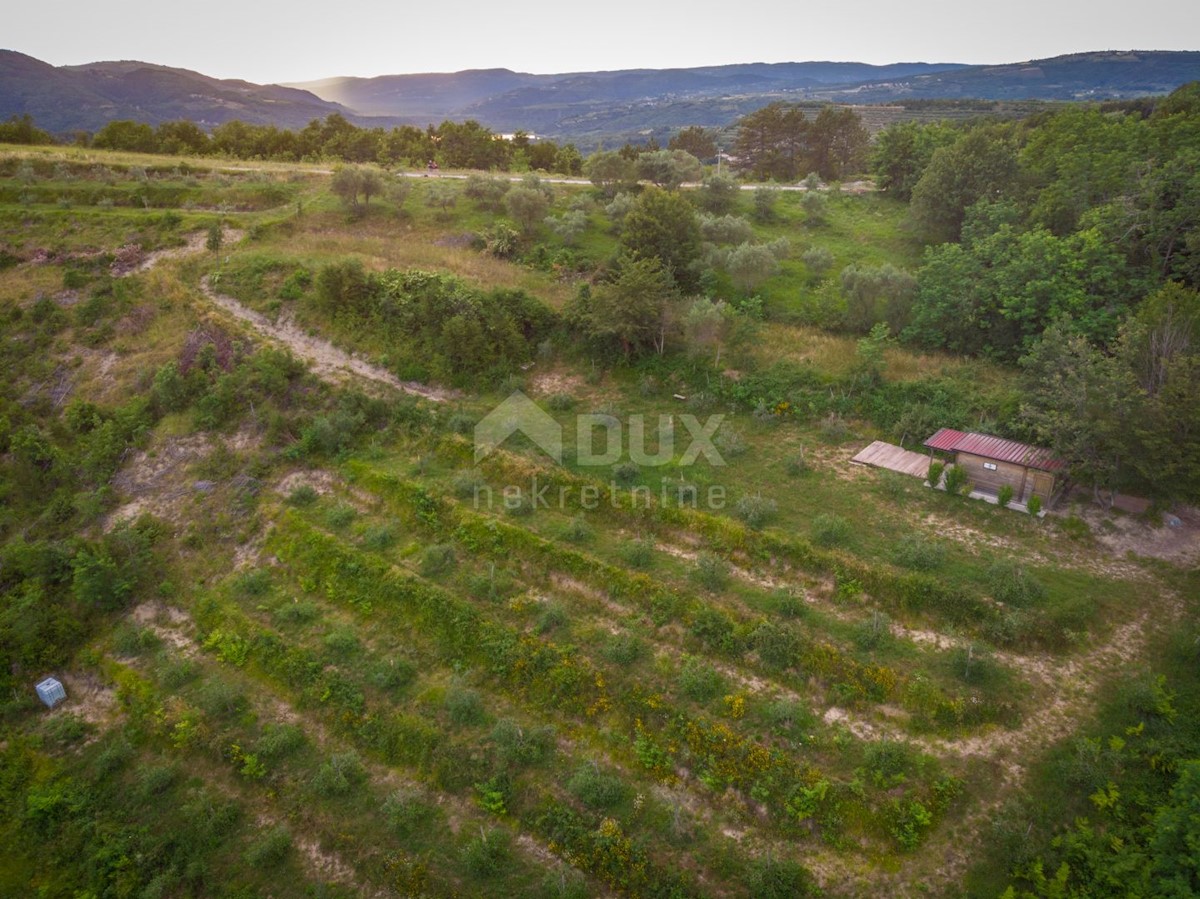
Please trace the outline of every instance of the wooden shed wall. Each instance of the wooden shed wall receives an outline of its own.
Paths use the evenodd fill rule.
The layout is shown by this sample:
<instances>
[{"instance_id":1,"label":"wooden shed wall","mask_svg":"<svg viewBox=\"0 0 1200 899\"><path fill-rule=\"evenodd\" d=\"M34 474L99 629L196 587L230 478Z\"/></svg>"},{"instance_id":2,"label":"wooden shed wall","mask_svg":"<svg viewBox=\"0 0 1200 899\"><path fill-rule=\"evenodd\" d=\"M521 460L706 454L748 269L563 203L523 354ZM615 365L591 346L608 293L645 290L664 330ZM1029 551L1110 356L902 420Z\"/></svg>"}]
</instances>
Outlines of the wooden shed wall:
<instances>
[{"instance_id":1,"label":"wooden shed wall","mask_svg":"<svg viewBox=\"0 0 1200 899\"><path fill-rule=\"evenodd\" d=\"M1006 484L1010 485L1014 492L1014 501L1021 503L1026 502L1029 497L1036 494L1045 501L1050 499L1054 488L1054 474L1037 470L1029 469L1026 477L1026 467L1017 464L987 459L960 451L956 456L956 464L965 469L972 487L991 493L998 493L1000 487ZM993 464L997 467L993 470L984 467L984 463Z\"/></svg>"}]
</instances>

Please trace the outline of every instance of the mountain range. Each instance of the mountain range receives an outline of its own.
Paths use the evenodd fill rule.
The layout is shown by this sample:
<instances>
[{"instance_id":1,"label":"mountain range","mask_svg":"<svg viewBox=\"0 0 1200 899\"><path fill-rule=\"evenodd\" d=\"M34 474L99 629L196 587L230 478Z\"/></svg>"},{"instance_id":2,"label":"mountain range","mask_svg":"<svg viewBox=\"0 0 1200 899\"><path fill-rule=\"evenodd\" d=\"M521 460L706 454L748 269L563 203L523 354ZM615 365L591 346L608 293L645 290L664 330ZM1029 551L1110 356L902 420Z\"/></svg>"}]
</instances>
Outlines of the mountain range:
<instances>
[{"instance_id":1,"label":"mountain range","mask_svg":"<svg viewBox=\"0 0 1200 899\"><path fill-rule=\"evenodd\" d=\"M40 126L61 134L77 130L95 130L114 119L134 119L151 123L188 118L207 128L232 119L294 128L336 112L361 125L429 124L448 119L473 119L501 132L519 130L593 145L599 140L662 132L685 125L726 126L743 114L775 100L873 104L910 103L915 100L1095 100L1161 94L1200 77L1200 51L1103 51L1002 65L976 66L954 63L899 63L881 66L849 62L758 63L677 69L645 69L541 75L498 69L356 78L342 77L279 86L215 79L193 71L134 61L106 62L57 67L12 50L0 50L0 118L29 112Z\"/></svg>"}]
</instances>

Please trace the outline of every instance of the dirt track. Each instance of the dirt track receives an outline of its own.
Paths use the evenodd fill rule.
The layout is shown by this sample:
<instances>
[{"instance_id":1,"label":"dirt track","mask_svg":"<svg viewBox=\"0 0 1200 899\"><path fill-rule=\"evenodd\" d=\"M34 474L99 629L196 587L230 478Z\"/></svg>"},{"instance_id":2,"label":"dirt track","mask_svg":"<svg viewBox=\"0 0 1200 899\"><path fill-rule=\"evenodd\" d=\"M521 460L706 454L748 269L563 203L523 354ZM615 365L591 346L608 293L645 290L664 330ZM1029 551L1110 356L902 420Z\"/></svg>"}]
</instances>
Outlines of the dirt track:
<instances>
[{"instance_id":1,"label":"dirt track","mask_svg":"<svg viewBox=\"0 0 1200 899\"><path fill-rule=\"evenodd\" d=\"M437 402L443 402L453 398L455 394L451 391L414 382L402 381L381 366L374 365L352 355L325 340L309 335L290 319L273 322L265 316L242 305L237 299L220 293L212 287L209 276L205 276L200 283L201 289L208 300L252 327L261 335L285 346L297 356L307 362L318 377L331 382L343 382L348 377L356 377Z\"/></svg>"}]
</instances>

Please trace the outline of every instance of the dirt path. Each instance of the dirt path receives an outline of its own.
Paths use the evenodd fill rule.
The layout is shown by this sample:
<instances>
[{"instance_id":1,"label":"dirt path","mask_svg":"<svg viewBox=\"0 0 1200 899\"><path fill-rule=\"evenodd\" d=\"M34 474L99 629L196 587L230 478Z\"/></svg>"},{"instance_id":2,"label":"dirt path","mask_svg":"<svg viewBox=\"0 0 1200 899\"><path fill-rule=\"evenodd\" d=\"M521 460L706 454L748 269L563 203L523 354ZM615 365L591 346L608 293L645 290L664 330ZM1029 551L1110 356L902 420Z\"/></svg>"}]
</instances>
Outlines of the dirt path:
<instances>
[{"instance_id":1,"label":"dirt path","mask_svg":"<svg viewBox=\"0 0 1200 899\"><path fill-rule=\"evenodd\" d=\"M436 402L443 402L454 398L457 394L453 391L409 381L402 381L385 369L362 360L322 339L309 335L290 319L273 322L261 314L246 307L234 298L220 293L212 288L209 277L205 276L201 281L200 286L206 298L235 317L248 324L263 336L287 347L297 356L307 362L317 376L332 383L344 382L348 377L360 378Z\"/></svg>"},{"instance_id":2,"label":"dirt path","mask_svg":"<svg viewBox=\"0 0 1200 899\"><path fill-rule=\"evenodd\" d=\"M265 337L283 344L307 363L318 377L333 383L343 382L349 377L356 377L436 402L444 402L457 396L456 392L399 379L382 367L370 364L322 339L307 334L291 320L286 319L277 323L246 307L233 297L221 294L212 288L209 277L205 276L200 283L201 289L208 300L249 325ZM197 232L187 236L184 246L152 252L127 274L132 275L149 271L165 261L196 255L206 250L207 232ZM241 239L243 232L227 227L223 233L223 245L230 245Z\"/></svg>"}]
</instances>

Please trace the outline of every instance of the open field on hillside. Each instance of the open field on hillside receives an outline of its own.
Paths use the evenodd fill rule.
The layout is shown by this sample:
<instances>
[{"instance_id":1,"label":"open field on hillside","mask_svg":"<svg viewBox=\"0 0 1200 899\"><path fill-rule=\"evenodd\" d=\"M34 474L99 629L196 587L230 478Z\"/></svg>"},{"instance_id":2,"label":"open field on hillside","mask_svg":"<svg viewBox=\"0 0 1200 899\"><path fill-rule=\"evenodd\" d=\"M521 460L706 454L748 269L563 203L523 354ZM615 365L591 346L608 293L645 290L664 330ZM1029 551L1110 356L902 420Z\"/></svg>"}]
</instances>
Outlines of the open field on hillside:
<instances>
[{"instance_id":1,"label":"open field on hillside","mask_svg":"<svg viewBox=\"0 0 1200 899\"><path fill-rule=\"evenodd\" d=\"M53 465L31 465L24 482L9 484L0 536L9 544L128 541L131 528L153 534L153 563L95 616L77 648L43 665L63 675L70 701L51 713L22 698L5 709L1 800L21 812L0 825L0 892L67 895L87 869L103 868L106 882L173 895L278 896L281 882L320 896L721 896L1000 895L1011 863L1004 810L1035 787L1057 796L1050 760L1073 756L1076 736L1128 725L1131 743L1158 734L1161 665L1181 665L1195 630L1195 573L1138 555L1114 556L1071 508L1043 520L928 489L918 480L849 464L882 425L827 408L755 407L774 365L811 373L814 395L852 389L857 341L813 326L821 288L800 257L814 243L845 263L914 265L921 255L897 205L879 196L831 196L825 222L810 221L798 197L780 195L774 222L755 225L755 239L790 242L778 271L756 289L763 317L713 372L681 359L616 366L553 335L506 378L465 378L424 399L390 386L421 371L381 326L320 305L318 284L324 267L353 257L371 274L406 268L451 275L475 291L520 291L560 311L618 245L590 188L555 186L549 214L584 210L589 227L571 243L546 233L512 260L483 252L480 237L500 216L428 182L369 202L365 216L349 216L329 192L327 176L287 165L234 173L200 162L61 150L26 159L0 152L0 311L6 322L4 426L38 415L50 440L90 473L98 434L140 401L151 404L90 506L71 498L37 513ZM622 430L679 414L724 417L714 440L725 465L672 452L660 464L580 464L577 415L603 415ZM1001 367L888 345L880 379L895 398L958 384L975 415L1011 402L1013 373ZM519 436L480 459L471 441L475 424L519 388L564 428L562 466ZM313 346L339 350L336 364L305 371ZM719 278L713 288L743 303L753 298ZM355 375L349 356L380 376ZM1198 697L1174 697L1185 716ZM49 671L23 667L21 684Z\"/></svg>"}]
</instances>

